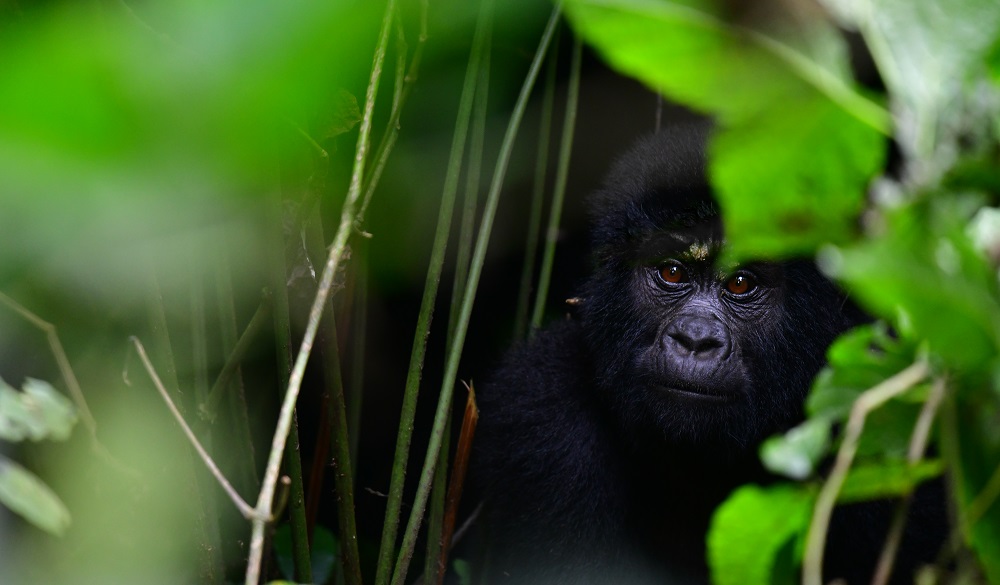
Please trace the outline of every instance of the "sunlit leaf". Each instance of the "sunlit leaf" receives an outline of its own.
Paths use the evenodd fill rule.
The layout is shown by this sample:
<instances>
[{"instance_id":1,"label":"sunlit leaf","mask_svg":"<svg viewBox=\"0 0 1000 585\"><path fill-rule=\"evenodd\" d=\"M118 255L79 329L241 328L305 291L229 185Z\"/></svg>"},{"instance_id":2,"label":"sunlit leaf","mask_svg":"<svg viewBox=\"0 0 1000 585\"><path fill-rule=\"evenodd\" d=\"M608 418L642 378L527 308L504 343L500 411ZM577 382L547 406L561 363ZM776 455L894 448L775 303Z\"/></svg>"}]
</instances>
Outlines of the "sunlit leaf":
<instances>
[{"instance_id":1,"label":"sunlit leaf","mask_svg":"<svg viewBox=\"0 0 1000 585\"><path fill-rule=\"evenodd\" d=\"M885 111L857 93L847 75L846 52L834 29L818 13L798 14L781 10L782 20L728 20L720 4L709 1L678 2L643 0L572 0L564 4L574 29L596 48L614 68L639 79L674 100L716 116L720 124L711 144L710 174L724 212L731 253L738 255L780 255L811 250L824 241L844 241L854 233L854 220L862 208L864 187L882 163L882 136L889 126Z\"/></svg>"},{"instance_id":2,"label":"sunlit leaf","mask_svg":"<svg viewBox=\"0 0 1000 585\"><path fill-rule=\"evenodd\" d=\"M71 521L69 512L59 498L40 480L33 474L11 460L0 456L0 502L36 526L53 534L62 535L69 526Z\"/></svg>"},{"instance_id":3,"label":"sunlit leaf","mask_svg":"<svg viewBox=\"0 0 1000 585\"><path fill-rule=\"evenodd\" d=\"M715 512L708 537L708 558L713 582L717 585L769 585L776 580L783 580L774 574L777 557L789 542L803 534L808 526L815 494L806 487L779 485L768 488L750 485L737 489Z\"/></svg>"}]
</instances>

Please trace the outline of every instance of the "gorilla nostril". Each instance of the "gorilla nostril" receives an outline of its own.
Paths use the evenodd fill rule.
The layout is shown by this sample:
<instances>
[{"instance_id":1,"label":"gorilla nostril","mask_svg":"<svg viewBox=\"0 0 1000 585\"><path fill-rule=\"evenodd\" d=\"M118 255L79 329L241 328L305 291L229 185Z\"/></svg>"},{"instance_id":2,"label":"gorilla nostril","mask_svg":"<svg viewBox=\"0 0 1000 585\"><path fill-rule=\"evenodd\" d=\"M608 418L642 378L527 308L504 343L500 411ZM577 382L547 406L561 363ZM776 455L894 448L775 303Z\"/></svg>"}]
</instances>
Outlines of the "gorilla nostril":
<instances>
[{"instance_id":1,"label":"gorilla nostril","mask_svg":"<svg viewBox=\"0 0 1000 585\"><path fill-rule=\"evenodd\" d=\"M681 316L672 321L666 331L667 342L671 341L696 357L715 357L728 353L729 341L728 331L723 323L717 319L698 316Z\"/></svg>"}]
</instances>

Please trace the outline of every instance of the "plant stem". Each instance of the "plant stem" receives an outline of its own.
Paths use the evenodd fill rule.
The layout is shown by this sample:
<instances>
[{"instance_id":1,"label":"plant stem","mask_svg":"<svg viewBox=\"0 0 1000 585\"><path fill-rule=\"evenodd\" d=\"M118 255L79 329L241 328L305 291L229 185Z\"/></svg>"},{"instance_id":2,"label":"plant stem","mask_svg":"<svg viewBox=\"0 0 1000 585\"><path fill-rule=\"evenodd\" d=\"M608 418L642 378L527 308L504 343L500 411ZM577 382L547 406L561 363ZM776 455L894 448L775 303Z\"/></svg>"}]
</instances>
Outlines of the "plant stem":
<instances>
[{"instance_id":1,"label":"plant stem","mask_svg":"<svg viewBox=\"0 0 1000 585\"><path fill-rule=\"evenodd\" d=\"M905 392L924 379L929 373L928 364L924 361L918 361L874 387L861 394L855 401L851 410L843 440L837 454L834 466L817 499L808 531L802 571L802 585L822 585L822 564L828 527L838 495L849 471L861 437L867 415L891 399Z\"/></svg>"},{"instance_id":2,"label":"plant stem","mask_svg":"<svg viewBox=\"0 0 1000 585\"><path fill-rule=\"evenodd\" d=\"M515 315L514 339L519 340L524 339L527 332L532 285L535 271L538 243L541 230L543 204L548 167L556 75L558 60L558 42L554 42L548 60L545 88L543 93L534 181L531 199L525 248L522 264L522 272Z\"/></svg>"},{"instance_id":3,"label":"plant stem","mask_svg":"<svg viewBox=\"0 0 1000 585\"><path fill-rule=\"evenodd\" d=\"M455 334L455 341L449 353L428 447L412 509L403 538L402 544L392 581L393 585L403 585L431 487L435 466L442 442L445 424L450 410L459 361L486 252L499 198L513 146L530 94L538 75L544 55L552 38L561 13L561 2L554 9L543 35L513 111L501 148L483 215L471 264L469 277ZM488 0L484 5L484 10L493 8Z\"/></svg>"},{"instance_id":4,"label":"plant stem","mask_svg":"<svg viewBox=\"0 0 1000 585\"><path fill-rule=\"evenodd\" d=\"M555 249L567 182L578 104L582 51L582 39L576 36L574 43L566 106L557 172L542 263L532 319L532 332L536 331L541 325L554 262Z\"/></svg>"},{"instance_id":5,"label":"plant stem","mask_svg":"<svg viewBox=\"0 0 1000 585\"><path fill-rule=\"evenodd\" d=\"M481 16L475 35L460 102L439 212L438 222L416 327L407 376L385 516L376 575L376 585L385 585L389 580L392 570L392 559L397 535L406 468L408 459L420 382L433 310L444 262L464 150L475 91L475 80L481 57L486 17Z\"/></svg>"}]
</instances>

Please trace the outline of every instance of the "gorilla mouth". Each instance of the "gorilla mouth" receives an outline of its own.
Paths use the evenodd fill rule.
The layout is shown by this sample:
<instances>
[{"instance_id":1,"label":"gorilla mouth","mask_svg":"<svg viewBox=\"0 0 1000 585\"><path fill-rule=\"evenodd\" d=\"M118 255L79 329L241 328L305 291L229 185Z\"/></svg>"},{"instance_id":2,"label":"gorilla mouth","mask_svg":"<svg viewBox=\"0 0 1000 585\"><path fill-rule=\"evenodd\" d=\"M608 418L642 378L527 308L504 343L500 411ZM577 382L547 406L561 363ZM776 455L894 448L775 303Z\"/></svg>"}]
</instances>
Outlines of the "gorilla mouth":
<instances>
[{"instance_id":1,"label":"gorilla mouth","mask_svg":"<svg viewBox=\"0 0 1000 585\"><path fill-rule=\"evenodd\" d=\"M706 402L728 402L736 399L736 394L727 392L723 393L712 392L702 388L697 388L689 386L682 386L675 384L669 386L663 385L657 385L656 389L665 393L687 400Z\"/></svg>"}]
</instances>

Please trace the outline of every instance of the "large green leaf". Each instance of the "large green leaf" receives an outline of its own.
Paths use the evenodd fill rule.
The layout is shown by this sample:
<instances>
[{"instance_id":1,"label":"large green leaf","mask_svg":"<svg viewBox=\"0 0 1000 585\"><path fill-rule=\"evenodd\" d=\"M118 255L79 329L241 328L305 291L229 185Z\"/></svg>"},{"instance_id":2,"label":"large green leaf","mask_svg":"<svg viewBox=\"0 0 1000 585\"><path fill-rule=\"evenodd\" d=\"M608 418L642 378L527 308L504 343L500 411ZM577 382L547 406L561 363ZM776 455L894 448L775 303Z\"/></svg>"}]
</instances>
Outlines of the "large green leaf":
<instances>
[{"instance_id":1,"label":"large green leaf","mask_svg":"<svg viewBox=\"0 0 1000 585\"><path fill-rule=\"evenodd\" d=\"M942 358L947 365L961 370L987 372L1000 346L1000 299L995 272L975 248L966 231L964 218L954 216L953 207L947 207L948 199L935 204L923 204L894 211L886 216L886 228L880 235L855 246L826 255L824 264L831 274L850 285L857 299L875 314L892 318L901 332L909 338L926 340L932 353Z\"/></svg>"},{"instance_id":2,"label":"large green leaf","mask_svg":"<svg viewBox=\"0 0 1000 585\"><path fill-rule=\"evenodd\" d=\"M720 3L708 1L604 0L570 0L564 5L574 29L600 52L612 66L680 102L716 116L720 126L712 139L710 175L725 213L728 238L736 255L777 255L810 251L824 241L844 241L854 233L854 220L862 207L864 187L882 163L882 136L888 129L887 113L855 91L848 76L844 46L834 30L823 19L777 11L782 20L727 17Z\"/></svg>"},{"instance_id":3,"label":"large green leaf","mask_svg":"<svg viewBox=\"0 0 1000 585\"><path fill-rule=\"evenodd\" d=\"M804 533L810 520L815 494L805 486L779 485L766 488L748 484L738 489L715 511L708 537L708 557L713 583L717 585L766 585L787 580L774 573L779 554L786 549L789 543Z\"/></svg>"},{"instance_id":4,"label":"large green leaf","mask_svg":"<svg viewBox=\"0 0 1000 585\"><path fill-rule=\"evenodd\" d=\"M0 502L36 526L56 535L62 535L70 524L70 514L60 499L40 480L36 476L13 461L0 456Z\"/></svg>"}]
</instances>

